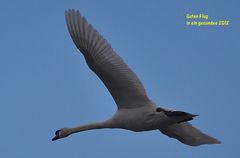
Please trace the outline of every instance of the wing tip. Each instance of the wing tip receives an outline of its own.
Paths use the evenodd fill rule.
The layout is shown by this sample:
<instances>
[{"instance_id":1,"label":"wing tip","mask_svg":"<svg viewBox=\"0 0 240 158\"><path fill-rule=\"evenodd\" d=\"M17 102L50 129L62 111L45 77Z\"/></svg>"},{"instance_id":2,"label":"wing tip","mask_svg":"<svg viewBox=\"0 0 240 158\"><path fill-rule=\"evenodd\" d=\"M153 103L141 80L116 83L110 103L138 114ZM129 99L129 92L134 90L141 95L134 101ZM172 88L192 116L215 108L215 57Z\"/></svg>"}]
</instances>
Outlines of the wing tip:
<instances>
[{"instance_id":1,"label":"wing tip","mask_svg":"<svg viewBox=\"0 0 240 158\"><path fill-rule=\"evenodd\" d=\"M77 15L81 17L83 17L80 12L79 10L69 8L65 10L65 17L67 17L71 15Z\"/></svg>"},{"instance_id":2,"label":"wing tip","mask_svg":"<svg viewBox=\"0 0 240 158\"><path fill-rule=\"evenodd\" d=\"M222 142L214 138L213 139L213 140L208 143L210 144L221 144Z\"/></svg>"},{"instance_id":3,"label":"wing tip","mask_svg":"<svg viewBox=\"0 0 240 158\"><path fill-rule=\"evenodd\" d=\"M186 144L188 145L193 146L208 145L219 144L223 143L215 138L211 137L207 139L208 140L202 141L201 138L198 142L198 140L195 142L191 144Z\"/></svg>"}]
</instances>

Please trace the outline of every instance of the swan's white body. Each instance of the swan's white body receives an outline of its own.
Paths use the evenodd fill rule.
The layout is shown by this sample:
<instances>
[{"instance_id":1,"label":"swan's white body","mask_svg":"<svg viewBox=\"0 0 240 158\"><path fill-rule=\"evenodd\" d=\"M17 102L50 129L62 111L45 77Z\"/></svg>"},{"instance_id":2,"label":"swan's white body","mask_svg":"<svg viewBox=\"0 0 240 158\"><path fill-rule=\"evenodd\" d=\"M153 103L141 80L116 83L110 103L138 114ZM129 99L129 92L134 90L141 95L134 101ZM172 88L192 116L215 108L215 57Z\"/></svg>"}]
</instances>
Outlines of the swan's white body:
<instances>
[{"instance_id":1,"label":"swan's white body","mask_svg":"<svg viewBox=\"0 0 240 158\"><path fill-rule=\"evenodd\" d=\"M67 23L68 29L73 40L78 49L82 52L90 69L100 78L108 89L117 105L118 109L111 119L102 122L90 124L72 128L63 128L55 132L56 136L51 140L54 140L65 137L71 134L87 130L105 128L120 128L138 132L139 131L159 130L164 134L177 139L186 145L196 146L204 144L216 144L221 142L218 140L203 133L186 121L192 120L196 115L180 111L174 111L158 107L149 99L142 84L135 74L114 51L108 43L86 20L78 11L69 9L65 14Z\"/></svg>"}]
</instances>

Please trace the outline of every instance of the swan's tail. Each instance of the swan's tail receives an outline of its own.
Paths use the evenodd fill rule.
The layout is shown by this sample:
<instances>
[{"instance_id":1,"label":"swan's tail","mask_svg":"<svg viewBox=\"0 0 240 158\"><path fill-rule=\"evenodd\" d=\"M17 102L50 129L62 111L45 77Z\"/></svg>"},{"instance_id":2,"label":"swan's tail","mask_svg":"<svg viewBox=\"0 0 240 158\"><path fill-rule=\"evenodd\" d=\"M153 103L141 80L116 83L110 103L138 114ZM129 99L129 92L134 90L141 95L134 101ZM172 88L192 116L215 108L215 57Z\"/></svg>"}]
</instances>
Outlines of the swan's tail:
<instances>
[{"instance_id":1,"label":"swan's tail","mask_svg":"<svg viewBox=\"0 0 240 158\"><path fill-rule=\"evenodd\" d=\"M178 139L181 142L188 145L193 146L197 146L205 144L218 144L222 143L218 140L201 132L201 131L191 125L190 123L186 122L181 122L183 123L178 123L171 125L168 126L164 128L159 129L162 133L172 138Z\"/></svg>"}]
</instances>

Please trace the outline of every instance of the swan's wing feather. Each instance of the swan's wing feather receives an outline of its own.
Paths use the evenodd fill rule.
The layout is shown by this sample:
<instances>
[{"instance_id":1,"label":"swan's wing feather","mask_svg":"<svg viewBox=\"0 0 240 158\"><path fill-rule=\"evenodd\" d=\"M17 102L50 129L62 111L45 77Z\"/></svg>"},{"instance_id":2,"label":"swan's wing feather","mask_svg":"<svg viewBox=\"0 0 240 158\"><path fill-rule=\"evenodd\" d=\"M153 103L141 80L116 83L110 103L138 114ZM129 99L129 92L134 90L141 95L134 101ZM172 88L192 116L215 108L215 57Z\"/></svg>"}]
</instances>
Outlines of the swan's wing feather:
<instances>
[{"instance_id":1,"label":"swan's wing feather","mask_svg":"<svg viewBox=\"0 0 240 158\"><path fill-rule=\"evenodd\" d=\"M178 139L181 142L188 145L193 146L197 146L205 144L217 144L221 143L220 141L214 138L203 133L199 130L191 125L191 124L187 122L182 122L184 123L179 123L168 126L164 128L159 129L162 133L172 138Z\"/></svg>"},{"instance_id":2,"label":"swan's wing feather","mask_svg":"<svg viewBox=\"0 0 240 158\"><path fill-rule=\"evenodd\" d=\"M65 15L68 29L73 41L79 50L82 52L89 67L102 81L105 85L111 94L117 104L118 108L134 108L143 106L147 105L150 101L148 97L142 84L135 74L124 62L114 51L110 45L86 20L83 16L79 13L81 12L70 9L65 12Z\"/></svg>"}]
</instances>

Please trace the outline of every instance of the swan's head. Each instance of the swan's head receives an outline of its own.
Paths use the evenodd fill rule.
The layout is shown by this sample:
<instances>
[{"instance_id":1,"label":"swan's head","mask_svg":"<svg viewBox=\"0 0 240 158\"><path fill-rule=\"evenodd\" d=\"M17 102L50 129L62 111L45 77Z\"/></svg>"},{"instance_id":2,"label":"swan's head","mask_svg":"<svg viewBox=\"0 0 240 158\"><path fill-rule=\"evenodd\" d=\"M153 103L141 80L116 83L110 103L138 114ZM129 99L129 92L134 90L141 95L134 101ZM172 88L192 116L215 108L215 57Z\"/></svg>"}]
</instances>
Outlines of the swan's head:
<instances>
[{"instance_id":1,"label":"swan's head","mask_svg":"<svg viewBox=\"0 0 240 158\"><path fill-rule=\"evenodd\" d=\"M54 141L58 139L66 137L70 135L70 132L68 128L63 128L58 130L55 132L55 136L56 137L52 138L52 141Z\"/></svg>"}]
</instances>

